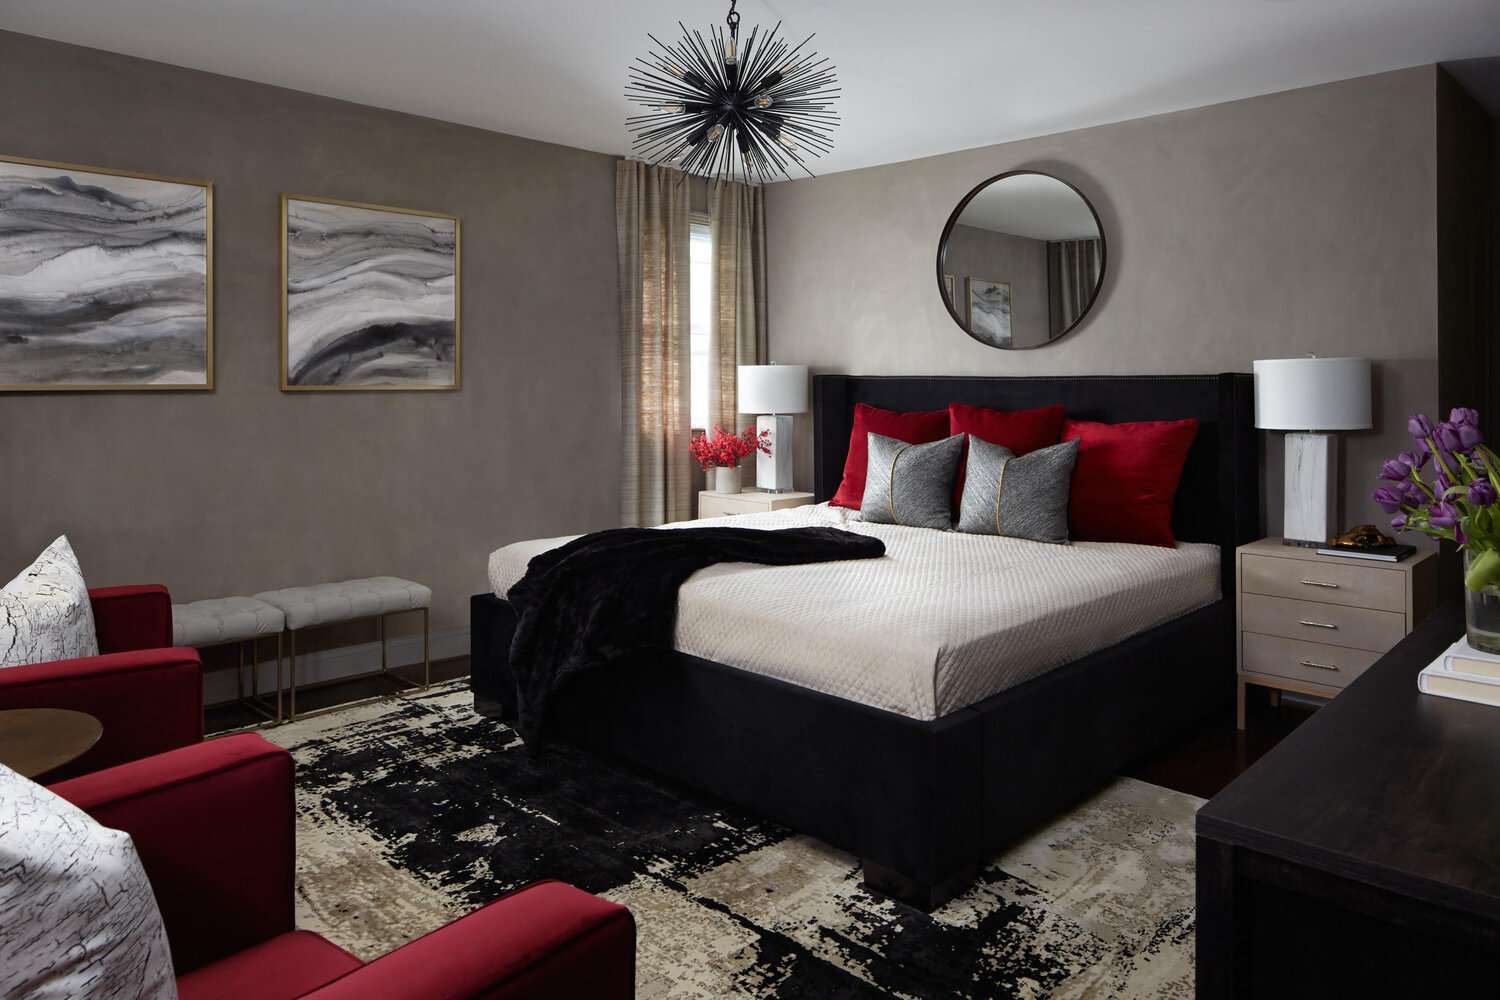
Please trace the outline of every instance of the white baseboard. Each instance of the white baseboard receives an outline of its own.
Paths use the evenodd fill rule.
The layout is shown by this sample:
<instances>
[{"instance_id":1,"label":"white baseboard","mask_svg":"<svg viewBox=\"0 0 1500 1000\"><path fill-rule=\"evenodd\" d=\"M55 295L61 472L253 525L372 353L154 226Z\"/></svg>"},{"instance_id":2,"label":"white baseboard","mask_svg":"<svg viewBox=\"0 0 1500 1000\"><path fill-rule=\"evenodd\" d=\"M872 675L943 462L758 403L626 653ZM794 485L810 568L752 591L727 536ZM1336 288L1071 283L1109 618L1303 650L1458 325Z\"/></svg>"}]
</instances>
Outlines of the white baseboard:
<instances>
[{"instance_id":1,"label":"white baseboard","mask_svg":"<svg viewBox=\"0 0 1500 1000\"><path fill-rule=\"evenodd\" d=\"M373 672L380 668L380 645L378 641L298 654L298 687ZM467 655L470 649L468 628L431 633L429 658L433 661ZM210 670L204 677L205 704L211 705L233 701L236 697L235 669ZM420 664L422 660L422 635L416 634L393 637L388 640L388 662L390 666ZM275 641L269 637L260 640L259 689L263 696L269 691L273 701L276 687ZM283 681L289 683L286 643L283 637ZM247 670L247 695L249 678Z\"/></svg>"}]
</instances>

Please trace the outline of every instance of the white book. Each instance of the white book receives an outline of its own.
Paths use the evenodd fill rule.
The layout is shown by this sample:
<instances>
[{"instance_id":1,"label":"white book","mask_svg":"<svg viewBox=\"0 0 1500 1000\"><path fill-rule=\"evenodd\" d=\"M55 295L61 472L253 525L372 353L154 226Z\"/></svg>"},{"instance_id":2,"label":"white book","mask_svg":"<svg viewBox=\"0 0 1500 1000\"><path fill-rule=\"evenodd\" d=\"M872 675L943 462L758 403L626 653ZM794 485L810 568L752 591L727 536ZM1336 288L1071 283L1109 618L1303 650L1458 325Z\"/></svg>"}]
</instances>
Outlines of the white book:
<instances>
[{"instance_id":1,"label":"white book","mask_svg":"<svg viewBox=\"0 0 1500 1000\"><path fill-rule=\"evenodd\" d=\"M1448 668L1444 662L1447 654L1443 655L1419 672L1418 687L1422 693L1489 705L1500 706L1500 678L1456 671Z\"/></svg>"},{"instance_id":2,"label":"white book","mask_svg":"<svg viewBox=\"0 0 1500 1000\"><path fill-rule=\"evenodd\" d=\"M1479 675L1500 680L1500 656L1475 649L1469 644L1466 635L1453 643L1444 654L1441 659L1447 669L1459 673Z\"/></svg>"}]
</instances>

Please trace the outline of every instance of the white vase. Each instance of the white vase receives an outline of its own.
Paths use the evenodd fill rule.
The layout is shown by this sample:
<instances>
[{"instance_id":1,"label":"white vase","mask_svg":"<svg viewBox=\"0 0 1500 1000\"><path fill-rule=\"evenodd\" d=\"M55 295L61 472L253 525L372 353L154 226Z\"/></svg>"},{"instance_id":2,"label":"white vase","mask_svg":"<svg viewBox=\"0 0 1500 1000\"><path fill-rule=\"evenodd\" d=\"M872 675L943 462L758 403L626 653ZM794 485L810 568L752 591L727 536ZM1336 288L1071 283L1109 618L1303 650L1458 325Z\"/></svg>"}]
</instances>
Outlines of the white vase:
<instances>
[{"instance_id":1,"label":"white vase","mask_svg":"<svg viewBox=\"0 0 1500 1000\"><path fill-rule=\"evenodd\" d=\"M715 480L714 491L721 494L738 494L741 490L741 471L738 465L728 467L716 467L715 472Z\"/></svg>"}]
</instances>

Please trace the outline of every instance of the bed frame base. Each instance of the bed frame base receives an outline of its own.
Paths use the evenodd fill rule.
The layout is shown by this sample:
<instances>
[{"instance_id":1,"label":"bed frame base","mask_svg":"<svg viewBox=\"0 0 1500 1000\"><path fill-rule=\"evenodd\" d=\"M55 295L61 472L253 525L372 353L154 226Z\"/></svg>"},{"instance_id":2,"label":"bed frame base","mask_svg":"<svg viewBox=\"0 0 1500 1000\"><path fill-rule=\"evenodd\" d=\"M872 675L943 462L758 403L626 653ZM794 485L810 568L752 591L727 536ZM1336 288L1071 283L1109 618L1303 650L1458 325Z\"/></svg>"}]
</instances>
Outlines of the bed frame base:
<instances>
[{"instance_id":1,"label":"bed frame base","mask_svg":"<svg viewBox=\"0 0 1500 1000\"><path fill-rule=\"evenodd\" d=\"M938 883L927 883L918 881L889 868L865 860L862 865L864 887L874 893L891 898L925 912L931 912L960 895L972 885L980 871L978 863L963 866L954 874Z\"/></svg>"},{"instance_id":2,"label":"bed frame base","mask_svg":"<svg viewBox=\"0 0 1500 1000\"><path fill-rule=\"evenodd\" d=\"M1232 608L1223 600L937 720L916 720L675 651L650 650L584 676L558 692L553 705L553 738L645 767L847 851L862 861L868 887L925 909L940 905L970 885L978 867L1049 819L1085 798L1129 765L1166 746L1209 713L1233 703ZM473 596L471 680L477 711L505 721L514 717L516 691L507 656L516 616L510 605L490 593Z\"/></svg>"}]
</instances>

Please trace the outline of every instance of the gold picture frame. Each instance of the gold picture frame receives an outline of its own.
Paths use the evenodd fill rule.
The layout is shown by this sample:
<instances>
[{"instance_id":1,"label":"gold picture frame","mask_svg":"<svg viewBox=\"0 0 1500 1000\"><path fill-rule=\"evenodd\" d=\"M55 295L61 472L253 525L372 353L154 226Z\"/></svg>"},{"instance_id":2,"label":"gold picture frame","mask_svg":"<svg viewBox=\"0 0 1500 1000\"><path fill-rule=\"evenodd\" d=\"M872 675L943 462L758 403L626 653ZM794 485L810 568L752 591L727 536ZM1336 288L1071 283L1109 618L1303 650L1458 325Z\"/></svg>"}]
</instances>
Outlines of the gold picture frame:
<instances>
[{"instance_id":1,"label":"gold picture frame","mask_svg":"<svg viewBox=\"0 0 1500 1000\"><path fill-rule=\"evenodd\" d=\"M214 184L207 180L0 154L0 174L11 166L81 175L102 179L121 178L153 184L198 188L203 191L203 282L202 299L204 319L202 350L202 381L181 382L143 381L15 381L8 378L5 344L0 338L0 393L137 392L142 391L181 392L212 392L215 387L214 349L215 289L214 260ZM0 302L5 296L5 282L0 278ZM140 284L137 272L132 278L132 284ZM23 332L2 335L24 337ZM0 202L0 214L6 210Z\"/></svg>"},{"instance_id":2,"label":"gold picture frame","mask_svg":"<svg viewBox=\"0 0 1500 1000\"><path fill-rule=\"evenodd\" d=\"M455 392L461 390L461 218L455 214L404 208L382 204L282 193L280 201L280 387L283 392L399 391L408 392ZM452 383L399 382L395 383L344 384L316 382L294 383L291 374L291 291L289 222L292 203L302 203L370 212L450 221L453 227L452 354Z\"/></svg>"}]
</instances>

